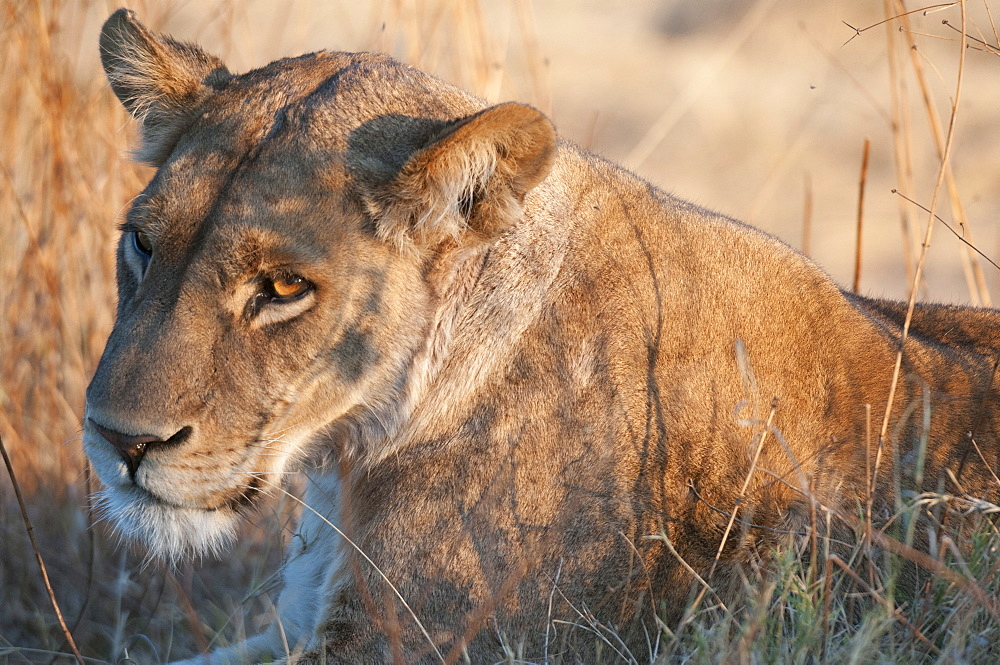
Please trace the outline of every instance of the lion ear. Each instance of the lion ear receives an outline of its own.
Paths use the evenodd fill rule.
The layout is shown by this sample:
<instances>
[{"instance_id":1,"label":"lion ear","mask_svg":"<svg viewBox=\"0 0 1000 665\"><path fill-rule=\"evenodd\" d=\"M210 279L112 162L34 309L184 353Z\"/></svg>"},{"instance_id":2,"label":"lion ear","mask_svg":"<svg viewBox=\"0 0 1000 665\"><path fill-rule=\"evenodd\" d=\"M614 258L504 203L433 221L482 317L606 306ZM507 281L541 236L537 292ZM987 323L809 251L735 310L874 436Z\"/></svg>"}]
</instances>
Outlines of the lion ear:
<instances>
[{"instance_id":1,"label":"lion ear","mask_svg":"<svg viewBox=\"0 0 1000 665\"><path fill-rule=\"evenodd\" d=\"M391 181L382 187L380 195L366 197L379 236L402 248L414 243L419 247L431 247L449 238L467 245L491 240L512 226L520 217L525 195L545 178L553 163L556 150L556 134L553 125L543 113L527 105L504 103L447 124L410 157Z\"/></svg>"},{"instance_id":2,"label":"lion ear","mask_svg":"<svg viewBox=\"0 0 1000 665\"><path fill-rule=\"evenodd\" d=\"M142 123L143 144L138 154L141 160L156 166L164 162L180 135L187 126L197 105L210 93L212 88L231 76L223 63L195 46L178 42L168 37L155 34L138 21L131 10L120 9L109 17L102 28L99 42L102 63L112 89L130 114Z\"/></svg>"}]
</instances>

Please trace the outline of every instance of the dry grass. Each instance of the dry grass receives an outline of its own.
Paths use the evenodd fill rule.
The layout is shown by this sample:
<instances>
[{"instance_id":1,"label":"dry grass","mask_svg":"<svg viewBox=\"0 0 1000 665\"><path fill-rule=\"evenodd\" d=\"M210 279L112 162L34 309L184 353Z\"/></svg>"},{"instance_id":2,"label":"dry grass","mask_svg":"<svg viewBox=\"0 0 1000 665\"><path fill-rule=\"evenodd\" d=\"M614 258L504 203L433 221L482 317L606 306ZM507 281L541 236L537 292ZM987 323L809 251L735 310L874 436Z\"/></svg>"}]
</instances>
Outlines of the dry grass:
<instances>
[{"instance_id":1,"label":"dry grass","mask_svg":"<svg viewBox=\"0 0 1000 665\"><path fill-rule=\"evenodd\" d=\"M129 655L142 664L256 631L272 612L266 597L294 509L282 503L261 514L229 561L171 571L139 565L140 558L100 527L88 529L84 467L78 437L85 388L113 322L115 219L151 174L123 158L134 143L133 130L106 86L96 57L96 28L113 7L93 1L17 0L0 6L0 98L6 101L0 120L0 360L0 431L25 494L56 594L85 656L109 663ZM820 542L807 557L791 547L778 556L769 574L749 575L746 611L735 613L698 597L681 627L665 628L651 654L637 654L639 662L657 656L664 662L893 662L898 663L995 662L1000 630L991 605L998 596L998 538L989 516L994 506L924 495L901 501L897 541L907 545L917 521L939 536L932 563L939 568L916 592L899 592L895 583L911 557L905 548L870 559L862 547L843 560L830 557ZM549 110L560 103L549 87L550 68L529 0L509 0L510 29L494 26L483 3L436 0L423 3L389 2L345 16L358 47L385 49L492 99L514 96ZM887 122L874 144L891 147L892 160L880 165L903 194L931 205L935 177L940 181L942 214L970 234L971 223L960 199L961 172L947 163L921 173L921 154L948 152L950 107L941 101L941 88L962 104L995 106L995 99L978 97L974 84L956 92L957 33L938 19L961 25L956 7L938 15L909 14L904 33L899 19L860 33L852 46L883 54ZM47 662L66 651L7 482L0 480L0 662ZM252 48L260 17L234 1L212 4L196 37L231 59L260 63ZM970 3L968 68L1000 70L998 39L983 7L1000 19L1000 4ZM898 213L905 240L895 243L909 279L917 273L917 241L929 216L900 200ZM989 278L976 254L963 250L947 258L966 275L970 301L989 302ZM176 17L173 4L131 3L155 29ZM256 37L259 43L295 42L297 28L291 19ZM928 58L924 33L954 40ZM596 121L576 139L600 144ZM637 140L606 151L623 156L644 143ZM888 16L901 12L899 0L884 0ZM848 181L856 182L859 161L845 166ZM810 205L809 219L824 199L821 191ZM838 192L847 201L857 201L857 191ZM843 136L854 147L868 137Z\"/></svg>"}]
</instances>

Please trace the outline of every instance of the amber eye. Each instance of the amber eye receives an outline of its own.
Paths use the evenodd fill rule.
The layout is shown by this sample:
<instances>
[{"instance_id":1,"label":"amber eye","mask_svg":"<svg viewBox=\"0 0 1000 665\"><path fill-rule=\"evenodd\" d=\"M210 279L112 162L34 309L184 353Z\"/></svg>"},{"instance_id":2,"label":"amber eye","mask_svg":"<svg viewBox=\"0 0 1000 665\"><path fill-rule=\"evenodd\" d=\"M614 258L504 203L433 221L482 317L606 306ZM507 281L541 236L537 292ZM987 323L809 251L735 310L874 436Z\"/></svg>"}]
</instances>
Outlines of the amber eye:
<instances>
[{"instance_id":1,"label":"amber eye","mask_svg":"<svg viewBox=\"0 0 1000 665\"><path fill-rule=\"evenodd\" d=\"M152 255L153 247L149 237L145 232L139 231L133 232L133 243L138 251L148 257Z\"/></svg>"},{"instance_id":2,"label":"amber eye","mask_svg":"<svg viewBox=\"0 0 1000 665\"><path fill-rule=\"evenodd\" d=\"M284 299L293 299L306 293L310 287L309 282L302 278L297 276L275 278L270 285L272 291L277 298Z\"/></svg>"},{"instance_id":3,"label":"amber eye","mask_svg":"<svg viewBox=\"0 0 1000 665\"><path fill-rule=\"evenodd\" d=\"M310 297L315 288L314 284L306 279L290 273L256 282L257 288L255 295L249 299L244 310L244 316L247 321L254 320L261 324L274 323L294 318L308 309L314 300Z\"/></svg>"}]
</instances>

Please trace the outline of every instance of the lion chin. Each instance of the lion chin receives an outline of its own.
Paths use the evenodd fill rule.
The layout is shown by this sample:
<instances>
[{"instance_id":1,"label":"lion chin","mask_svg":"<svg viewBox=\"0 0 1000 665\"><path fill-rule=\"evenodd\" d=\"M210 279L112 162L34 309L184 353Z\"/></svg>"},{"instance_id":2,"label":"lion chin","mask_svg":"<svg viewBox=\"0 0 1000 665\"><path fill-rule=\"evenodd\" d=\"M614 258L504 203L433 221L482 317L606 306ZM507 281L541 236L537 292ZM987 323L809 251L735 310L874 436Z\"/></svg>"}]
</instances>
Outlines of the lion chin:
<instances>
[{"instance_id":1,"label":"lion chin","mask_svg":"<svg viewBox=\"0 0 1000 665\"><path fill-rule=\"evenodd\" d=\"M112 522L123 539L138 541L146 547L149 558L157 558L172 563L208 555L218 556L235 541L240 518L238 512L227 506L215 509L203 509L171 505L136 487L117 486L104 489L96 494L98 513Z\"/></svg>"}]
</instances>

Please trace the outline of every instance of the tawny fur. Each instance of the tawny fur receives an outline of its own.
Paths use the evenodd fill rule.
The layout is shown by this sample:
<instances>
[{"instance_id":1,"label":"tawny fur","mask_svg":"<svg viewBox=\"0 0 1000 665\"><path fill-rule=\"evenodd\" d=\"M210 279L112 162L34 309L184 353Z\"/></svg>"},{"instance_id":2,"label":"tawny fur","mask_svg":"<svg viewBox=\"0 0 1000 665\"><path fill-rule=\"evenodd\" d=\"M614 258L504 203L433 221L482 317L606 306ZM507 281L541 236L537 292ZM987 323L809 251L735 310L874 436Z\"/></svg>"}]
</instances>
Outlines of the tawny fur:
<instances>
[{"instance_id":1,"label":"tawny fur","mask_svg":"<svg viewBox=\"0 0 1000 665\"><path fill-rule=\"evenodd\" d=\"M105 485L105 512L126 533L168 559L217 550L229 539L241 514L298 468L311 469L302 520L286 565L278 622L260 637L211 655L210 663L256 662L293 653L296 663L498 661L508 648L529 659L587 663L597 659L595 630L613 631L640 662L659 631L653 616L675 621L693 580L662 540L703 576L712 568L733 509L740 509L712 579L723 594L734 587L737 569L805 530L814 510L849 535L878 447L867 447L866 404L876 416L885 409L905 307L845 294L809 260L764 233L669 196L624 170L557 139L550 121L529 106L488 104L440 81L377 54L315 53L235 76L199 49L153 34L123 9L109 18L101 37L102 59L115 92L143 126L143 157L160 169L129 212L119 248L118 319L87 395L86 451ZM933 407L923 488L996 497L998 314L993 310L920 305L915 314L875 490L877 518L887 519L894 473L910 488L924 390ZM95 426L127 434L172 441L149 446L134 473ZM311 286L299 300L268 300L268 283L295 277ZM764 429L768 434L744 498L738 497ZM136 232L153 247L150 259L136 246Z\"/></svg>"}]
</instances>

